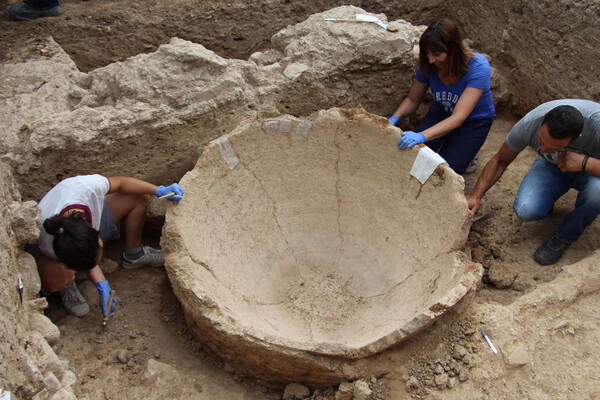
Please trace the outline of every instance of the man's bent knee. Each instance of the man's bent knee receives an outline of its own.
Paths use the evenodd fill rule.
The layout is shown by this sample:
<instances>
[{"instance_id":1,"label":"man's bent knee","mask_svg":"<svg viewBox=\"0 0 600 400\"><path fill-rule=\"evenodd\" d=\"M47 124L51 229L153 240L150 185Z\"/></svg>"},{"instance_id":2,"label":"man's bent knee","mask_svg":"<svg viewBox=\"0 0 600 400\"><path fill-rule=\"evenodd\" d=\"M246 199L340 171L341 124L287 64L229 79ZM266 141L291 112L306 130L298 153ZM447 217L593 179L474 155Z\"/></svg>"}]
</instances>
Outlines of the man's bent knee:
<instances>
[{"instance_id":1,"label":"man's bent knee","mask_svg":"<svg viewBox=\"0 0 600 400\"><path fill-rule=\"evenodd\" d=\"M532 221L544 219L547 215L549 211L547 210L541 210L531 206L527 204L519 203L519 204L515 202L513 205L513 210L520 219L524 221Z\"/></svg>"}]
</instances>

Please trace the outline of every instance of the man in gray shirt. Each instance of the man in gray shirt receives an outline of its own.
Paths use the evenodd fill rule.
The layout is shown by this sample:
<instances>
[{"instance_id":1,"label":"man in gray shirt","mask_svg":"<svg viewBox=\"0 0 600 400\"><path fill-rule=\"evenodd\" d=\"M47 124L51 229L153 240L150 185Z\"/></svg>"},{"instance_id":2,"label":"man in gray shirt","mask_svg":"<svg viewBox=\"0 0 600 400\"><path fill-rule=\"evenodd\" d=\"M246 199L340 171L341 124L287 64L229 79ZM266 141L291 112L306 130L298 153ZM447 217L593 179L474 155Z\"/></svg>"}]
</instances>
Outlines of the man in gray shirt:
<instances>
[{"instance_id":1,"label":"man in gray shirt","mask_svg":"<svg viewBox=\"0 0 600 400\"><path fill-rule=\"evenodd\" d=\"M529 146L537 152L538 156L520 186L512 208L519 218L526 221L543 219L548 215L557 200L571 188L575 188L578 192L574 209L566 215L554 234L535 251L534 260L543 265L549 265L558 261L571 244L575 242L600 213L600 104L589 100L567 99L551 101L543 104L528 113L513 128L499 150L486 165L467 199L469 209L474 215L479 207L482 196L498 181L508 166L525 147Z\"/></svg>"}]
</instances>

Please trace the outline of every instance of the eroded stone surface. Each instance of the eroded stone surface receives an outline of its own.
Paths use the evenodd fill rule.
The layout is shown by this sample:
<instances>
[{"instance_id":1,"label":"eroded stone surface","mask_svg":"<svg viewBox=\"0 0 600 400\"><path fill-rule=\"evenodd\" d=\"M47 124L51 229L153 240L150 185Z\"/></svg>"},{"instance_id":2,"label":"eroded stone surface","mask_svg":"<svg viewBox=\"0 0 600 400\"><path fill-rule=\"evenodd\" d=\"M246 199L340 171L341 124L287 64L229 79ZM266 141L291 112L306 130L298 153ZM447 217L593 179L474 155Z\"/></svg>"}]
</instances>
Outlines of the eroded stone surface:
<instances>
[{"instance_id":1,"label":"eroded stone surface","mask_svg":"<svg viewBox=\"0 0 600 400\"><path fill-rule=\"evenodd\" d=\"M60 47L49 38L46 46L49 56L19 64L0 65L0 89L13 95L0 98L0 124L6 127L6 133L0 137L0 144L5 150L2 156L18 174L25 198L38 199L64 176L102 171L105 175L129 175L153 182L177 180L194 165L204 145L213 139L229 132L246 118L274 116L282 114L305 115L333 105L343 107L364 107L373 111L389 108L391 93L408 91L415 68L414 43L424 29L400 20L393 22L399 32L391 33L374 24L331 23L324 20L329 17L350 18L365 11L357 7L346 6L313 15L304 22L288 27L274 35L271 48L263 53L255 53L248 61L222 58L199 44L175 38L152 54L142 54L85 74L80 72Z\"/></svg>"},{"instance_id":2,"label":"eroded stone surface","mask_svg":"<svg viewBox=\"0 0 600 400\"><path fill-rule=\"evenodd\" d=\"M169 208L161 245L166 254L166 266L175 291L185 311L189 325L194 334L237 369L267 380L300 381L317 384L338 383L359 373L348 365L397 344L425 327L455 304L481 276L482 268L457 251L466 241L470 220L463 193L464 181L444 164L423 186L408 174L418 150L398 151L396 144L400 131L390 126L385 119L359 110L334 109L313 115L308 121L284 118L251 122L225 137L238 163L228 164L216 143L207 147L195 168L180 181L187 195L178 207ZM298 132L309 121L311 127L306 137Z\"/></svg>"}]
</instances>

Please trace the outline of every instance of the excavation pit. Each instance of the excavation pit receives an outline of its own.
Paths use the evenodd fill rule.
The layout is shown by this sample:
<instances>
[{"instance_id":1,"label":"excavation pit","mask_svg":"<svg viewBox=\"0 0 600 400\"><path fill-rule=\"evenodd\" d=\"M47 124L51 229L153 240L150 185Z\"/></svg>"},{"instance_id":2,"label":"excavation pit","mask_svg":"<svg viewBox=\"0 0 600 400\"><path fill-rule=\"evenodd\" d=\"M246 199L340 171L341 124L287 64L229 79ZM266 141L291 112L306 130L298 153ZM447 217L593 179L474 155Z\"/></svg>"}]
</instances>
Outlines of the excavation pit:
<instances>
[{"instance_id":1,"label":"excavation pit","mask_svg":"<svg viewBox=\"0 0 600 400\"><path fill-rule=\"evenodd\" d=\"M270 382L303 382L316 386L325 386L372 373L369 357L418 333L458 302L481 277L482 269L459 250L467 240L470 218L464 195L464 181L443 163L423 185L409 173L419 149L400 151L395 147L400 133L383 118L358 110L333 109L317 113L307 120L284 118L249 122L207 146L194 169L180 181L186 192L181 204L169 208L161 241L165 254L166 266L175 294L181 302L190 332L237 371Z\"/></svg>"}]
</instances>

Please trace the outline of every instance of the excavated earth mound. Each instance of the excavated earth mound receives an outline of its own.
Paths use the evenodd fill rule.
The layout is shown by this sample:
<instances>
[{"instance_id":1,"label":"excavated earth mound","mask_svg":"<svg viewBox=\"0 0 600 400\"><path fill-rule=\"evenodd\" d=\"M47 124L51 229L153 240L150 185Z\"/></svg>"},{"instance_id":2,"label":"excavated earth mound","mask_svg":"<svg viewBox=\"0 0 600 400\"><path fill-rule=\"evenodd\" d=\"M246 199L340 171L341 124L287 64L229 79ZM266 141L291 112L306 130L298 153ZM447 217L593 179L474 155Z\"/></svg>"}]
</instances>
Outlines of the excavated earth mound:
<instances>
[{"instance_id":1,"label":"excavated earth mound","mask_svg":"<svg viewBox=\"0 0 600 400\"><path fill-rule=\"evenodd\" d=\"M195 168L180 181L187 193L181 203L168 210L161 244L166 255L166 266L173 288L183 307L189 328L199 340L228 362L235 370L272 382L304 382L314 385L327 385L360 376L370 369L367 358L417 333L458 302L481 277L482 267L469 261L459 250L466 241L470 219L464 199L464 181L443 163L423 185L408 173L418 150L398 151L396 145L400 130L390 126L385 119L359 110L334 109L317 113L308 120L285 118L251 122L208 145Z\"/></svg>"}]
</instances>

